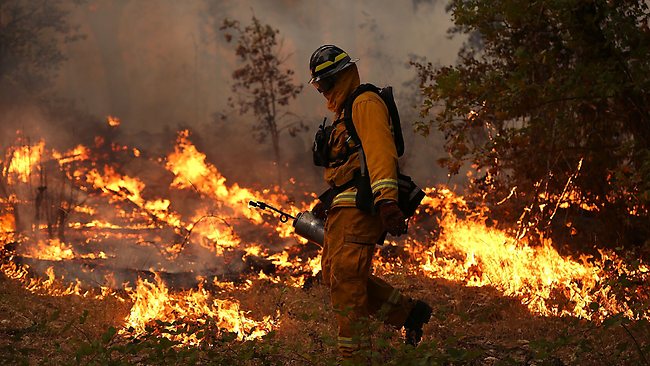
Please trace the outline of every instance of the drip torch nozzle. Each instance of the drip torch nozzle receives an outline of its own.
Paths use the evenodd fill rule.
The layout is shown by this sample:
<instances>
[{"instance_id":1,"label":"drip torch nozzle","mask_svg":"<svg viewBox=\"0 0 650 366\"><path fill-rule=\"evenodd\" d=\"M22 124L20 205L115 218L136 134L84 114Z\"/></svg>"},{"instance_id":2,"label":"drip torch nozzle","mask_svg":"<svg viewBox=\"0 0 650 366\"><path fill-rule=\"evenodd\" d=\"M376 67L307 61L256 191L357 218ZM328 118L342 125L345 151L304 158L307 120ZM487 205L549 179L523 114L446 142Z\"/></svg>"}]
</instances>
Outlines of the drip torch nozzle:
<instances>
[{"instance_id":1,"label":"drip torch nozzle","mask_svg":"<svg viewBox=\"0 0 650 366\"><path fill-rule=\"evenodd\" d=\"M261 201L249 201L249 207L255 207L263 210L268 209L276 212L280 214L280 221L284 223L288 221L289 218L294 219L293 224L296 234L309 240L321 246L323 245L324 239L324 225L323 221L315 217L312 212L308 211L301 212L295 217Z\"/></svg>"},{"instance_id":2,"label":"drip torch nozzle","mask_svg":"<svg viewBox=\"0 0 650 366\"><path fill-rule=\"evenodd\" d=\"M249 201L249 207L253 207L258 208L264 210L268 209L276 212L280 214L280 221L284 223L285 222L287 222L289 218L290 218L294 220L297 218L290 214L282 211L261 201Z\"/></svg>"},{"instance_id":3,"label":"drip torch nozzle","mask_svg":"<svg viewBox=\"0 0 650 366\"><path fill-rule=\"evenodd\" d=\"M264 208L259 206L262 206L259 204L263 204L263 202L257 201L249 201L249 207L262 208L262 209Z\"/></svg>"}]
</instances>

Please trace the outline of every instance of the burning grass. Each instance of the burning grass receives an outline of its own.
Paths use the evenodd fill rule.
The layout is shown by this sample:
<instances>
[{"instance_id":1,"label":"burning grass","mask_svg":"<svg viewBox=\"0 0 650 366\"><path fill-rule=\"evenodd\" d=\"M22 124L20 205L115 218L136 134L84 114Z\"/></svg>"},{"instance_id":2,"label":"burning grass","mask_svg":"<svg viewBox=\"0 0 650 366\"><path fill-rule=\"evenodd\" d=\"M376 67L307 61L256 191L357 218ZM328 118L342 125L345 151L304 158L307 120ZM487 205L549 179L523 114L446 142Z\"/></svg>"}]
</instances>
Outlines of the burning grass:
<instances>
[{"instance_id":1,"label":"burning grass","mask_svg":"<svg viewBox=\"0 0 650 366\"><path fill-rule=\"evenodd\" d=\"M240 361L243 353L298 364L331 362L331 325L325 290L313 282L319 269L318 248L294 237L289 226L246 207L249 200L261 199L296 213L307 208L313 198L306 192L302 207L290 206L288 196L278 189L257 191L228 181L191 142L188 131L181 131L174 148L164 160L152 159L148 162L157 171L133 177L106 155L101 137L94 148L79 146L64 154L48 150L43 142L32 144L22 141L8 150L2 165L0 231L3 246L2 272L18 287L41 296L74 296L92 301L120 302L120 309L131 308L112 319L105 343L78 342L86 347L81 358L110 350L101 357L126 357L128 345L147 343L152 349L165 344L176 352L204 360L210 355ZM614 253L601 251L599 257L572 258L559 255L550 240L542 238L540 246L515 239L512 234L486 225L487 207L469 208L465 200L443 187L428 189L424 204L411 224L412 236L377 249L376 272L401 285L408 294L435 302L438 319L425 332L424 354L441 361L504 360L514 354L524 357L552 356L565 362L581 364L565 348L595 341L581 332L595 332L609 340L605 325L618 324L627 342L617 354L630 360L643 355L647 337L638 342L633 332L648 332L650 269L646 263L625 261ZM381 336L377 344L377 358L384 361L416 357L392 335ZM568 331L563 343L531 343L541 335L525 328L540 330L552 324L557 335ZM111 142L112 154L129 154L129 159L146 159L131 148ZM491 334L491 321L505 333ZM217 345L226 345L227 352L216 351ZM280 350L292 344L297 352ZM155 181L147 181L143 176L156 176ZM519 324L508 324L512 315Z\"/></svg>"},{"instance_id":2,"label":"burning grass","mask_svg":"<svg viewBox=\"0 0 650 366\"><path fill-rule=\"evenodd\" d=\"M218 329L225 329L237 335L237 339L242 340L259 338L265 335L276 325L268 315L261 321L256 321L248 317L246 313L240 309L240 305L236 300L228 299L214 299L210 292L206 291L201 282L197 289L193 289L171 293L165 284L158 277L156 282L152 283L146 280L138 280L136 287L130 294L133 306L125 322L122 332L137 337L146 333L149 325L157 320L178 324L195 323L202 325L206 324L206 319L210 319ZM171 339L186 345L196 345L202 340L195 334L186 334L177 332L171 326L166 328Z\"/></svg>"}]
</instances>

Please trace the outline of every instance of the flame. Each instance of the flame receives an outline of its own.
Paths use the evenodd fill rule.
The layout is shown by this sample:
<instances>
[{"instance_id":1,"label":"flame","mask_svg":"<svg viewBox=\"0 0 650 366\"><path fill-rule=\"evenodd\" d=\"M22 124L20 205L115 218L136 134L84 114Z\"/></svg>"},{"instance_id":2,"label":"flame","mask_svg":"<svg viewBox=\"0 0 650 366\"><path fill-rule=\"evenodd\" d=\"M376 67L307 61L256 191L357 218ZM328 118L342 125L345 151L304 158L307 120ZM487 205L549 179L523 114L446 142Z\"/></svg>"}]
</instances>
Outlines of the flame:
<instances>
[{"instance_id":1,"label":"flame","mask_svg":"<svg viewBox=\"0 0 650 366\"><path fill-rule=\"evenodd\" d=\"M313 276L314 276L321 271L321 254L310 259L309 260L307 264L307 267L311 269L312 275Z\"/></svg>"},{"instance_id":2,"label":"flame","mask_svg":"<svg viewBox=\"0 0 650 366\"><path fill-rule=\"evenodd\" d=\"M112 296L133 305L124 323L121 334L143 335L158 320L168 324L156 333L187 344L198 344L199 338L182 332L182 323L203 324L214 320L220 328L237 333L240 340L260 337L280 325L268 315L257 321L233 298L217 299L205 287L217 286L222 294L245 290L257 281L269 281L291 286L302 286L308 276L316 275L320 270L320 256L301 251L306 240L296 237L290 223L270 225L260 212L247 207L248 201L261 199L278 208L288 207L289 196L276 187L259 191L229 182L190 141L188 131L180 131L172 152L163 160L149 159L174 175L166 195L152 197L143 177L123 175L117 163L112 166L98 161L99 152L81 145L64 153L50 152L60 168L75 185L75 193L84 197L66 208L72 217L65 227L75 235L65 236L73 240L39 239L48 227L43 221L33 225L30 233L15 233L18 214L13 207L33 205L33 197L24 197L31 189L13 189L0 199L0 244L17 242L20 255L38 260L57 261L79 260L100 261L125 255L110 247L89 252L79 245L121 243L153 246L180 266L192 261L194 257L180 257L186 245L199 245L226 263L238 255L237 260L256 257L273 263L275 271L271 273L256 270L245 277L242 285L221 282L215 278L201 279L198 289L180 291L168 288L157 276L155 281L140 279L134 284L119 284L110 272L101 286L55 275L53 266L39 275L27 265L19 265L4 257L0 268L8 277L21 282L28 291L53 296L73 295L100 298ZM635 273L613 253L602 251L599 258L583 257L576 259L561 256L548 238L540 238L541 245L534 245L509 232L484 225L490 210L484 206L470 207L464 199L443 187L426 189L427 196L412 223L417 234L406 240L394 241L388 245L404 246L405 256L391 259L377 258L374 271L386 274L402 271L455 281L467 286L491 286L508 296L516 297L534 313L546 316L573 316L600 321L608 315L621 313L631 318L635 316L625 298L620 298L607 283L606 262L611 263L621 272L650 280L650 269L643 263ZM27 187L31 176L41 171L40 160L47 152L43 141L35 145L20 143L5 156L3 176L9 188ZM111 142L112 153L135 159L148 159L146 152ZM567 189L561 203L582 205L580 193ZM198 194L201 203L195 208L188 208L180 201L188 197L196 200ZM106 149L106 139L100 136L95 139L96 148ZM268 245L267 240L285 238L281 247ZM300 209L291 205L289 213L294 215L310 206L306 202ZM163 223L174 229L167 237L157 231L165 227ZM73 163L77 169L70 175L66 164ZM250 234L252 223L260 234L256 237ZM597 313L589 306L594 302L601 304ZM137 234L125 234L130 229ZM640 316L650 320L647 313Z\"/></svg>"},{"instance_id":3,"label":"flame","mask_svg":"<svg viewBox=\"0 0 650 366\"><path fill-rule=\"evenodd\" d=\"M42 140L40 142L34 145L25 144L15 149L9 159L9 166L4 168L6 169L3 175L7 176L7 180L9 184L14 184L16 179L18 182L27 183L34 172L38 170L38 165L41 161L41 157L46 143Z\"/></svg>"},{"instance_id":4,"label":"flame","mask_svg":"<svg viewBox=\"0 0 650 366\"><path fill-rule=\"evenodd\" d=\"M575 205L579 206L582 210L589 211L599 211L598 207L592 203L586 203L582 195L574 189L567 193L563 199L559 200L560 202L559 207L563 208L567 208L571 206L571 205Z\"/></svg>"},{"instance_id":5,"label":"flame","mask_svg":"<svg viewBox=\"0 0 650 366\"><path fill-rule=\"evenodd\" d=\"M97 214L97 210L94 208L89 206L83 205L79 205L75 207L74 206L74 211L78 213L81 213L93 216Z\"/></svg>"},{"instance_id":6,"label":"flame","mask_svg":"<svg viewBox=\"0 0 650 366\"><path fill-rule=\"evenodd\" d=\"M140 179L118 174L115 169L109 166L104 166L104 173L102 174L95 169L88 171L86 178L87 182L106 193L114 199L127 200L146 211L146 213L174 227L179 227L183 225L179 215L169 210L170 202L168 199L159 199L152 201L148 201L143 198L141 193L144 189L145 185Z\"/></svg>"},{"instance_id":7,"label":"flame","mask_svg":"<svg viewBox=\"0 0 650 366\"><path fill-rule=\"evenodd\" d=\"M257 256L259 257L264 251L264 250L260 245L256 245L254 244L244 249L245 253L246 251L246 256Z\"/></svg>"},{"instance_id":8,"label":"flame","mask_svg":"<svg viewBox=\"0 0 650 366\"><path fill-rule=\"evenodd\" d=\"M275 326L270 317L266 317L261 321L256 321L250 318L241 310L238 302L234 300L228 300L212 299L211 295L200 285L198 289L171 293L158 276L153 284L146 280L138 280L137 287L130 295L134 305L125 321L124 329L132 329L131 333L137 336L146 332L146 327L156 320L161 320L169 323L190 321L205 324L208 318L212 318L220 329L226 329L237 334L240 340L258 338L263 336ZM171 339L181 341L185 344L199 344L196 334L187 335L175 332L170 332L174 329L167 329L170 333L163 333Z\"/></svg>"},{"instance_id":9,"label":"flame","mask_svg":"<svg viewBox=\"0 0 650 366\"><path fill-rule=\"evenodd\" d=\"M107 122L109 126L113 127L117 127L121 124L121 120L119 118L112 116L108 115L110 116L107 116Z\"/></svg>"},{"instance_id":10,"label":"flame","mask_svg":"<svg viewBox=\"0 0 650 366\"><path fill-rule=\"evenodd\" d=\"M547 316L576 316L582 318L593 319L589 307L592 302L598 302L604 307L596 318L601 319L608 314L621 313L631 317L633 312L624 303L608 294L608 288L600 286L600 281L606 276L603 270L605 261L614 260L615 256L602 252L602 264L590 257L583 256L577 261L560 255L553 247L550 239L542 239L542 246L531 246L528 242L517 240L506 232L485 226L482 220L483 215L476 215L461 219L456 216L453 209L466 208L466 203L448 190L443 189L437 192L427 189L429 196L423 201L427 210L444 207L444 215L440 223L441 235L435 244L413 240L406 246L412 258L416 259L417 265L410 269L419 271L432 278L442 278L463 283L468 286L493 286L508 296L518 297L532 312ZM393 266L384 264L383 270L393 271ZM558 304L557 297L564 299ZM625 266L619 259L619 266Z\"/></svg>"},{"instance_id":11,"label":"flame","mask_svg":"<svg viewBox=\"0 0 650 366\"><path fill-rule=\"evenodd\" d=\"M263 194L241 187L237 183L227 186L225 177L219 172L215 166L206 161L206 155L199 151L189 140L189 130L179 132L173 154L168 154L166 168L176 176L170 186L177 189L192 189L204 196L211 198L220 205L226 206L233 213L244 216L257 224L263 224L264 220L259 212L247 208L247 203L252 200L256 200L260 197L264 197L272 203L277 204L282 201L287 201L287 197L282 194Z\"/></svg>"},{"instance_id":12,"label":"flame","mask_svg":"<svg viewBox=\"0 0 650 366\"><path fill-rule=\"evenodd\" d=\"M12 213L10 211L0 215L0 243L7 243L12 239L12 235L15 231L15 219Z\"/></svg>"},{"instance_id":13,"label":"flame","mask_svg":"<svg viewBox=\"0 0 650 366\"><path fill-rule=\"evenodd\" d=\"M64 153L60 153L56 151L52 150L52 157L57 160L59 164L63 166L63 165L71 163L77 161L83 161L89 159L89 154L90 152L88 148L82 145L79 145L74 148Z\"/></svg>"},{"instance_id":14,"label":"flame","mask_svg":"<svg viewBox=\"0 0 650 366\"><path fill-rule=\"evenodd\" d=\"M58 261L69 259L73 259L75 256L71 247L65 243L55 238L56 239L40 240L34 246L30 246L24 256L43 260Z\"/></svg>"},{"instance_id":15,"label":"flame","mask_svg":"<svg viewBox=\"0 0 650 366\"><path fill-rule=\"evenodd\" d=\"M0 268L7 277L18 281L22 282L27 290L39 294L45 294L49 296L65 296L74 295L88 297L90 293L87 291L83 291L81 282L77 280L67 286L61 285L57 279L52 266L48 267L45 272L47 279L29 277L29 265L19 266L12 262L7 263L3 263ZM104 298L97 296L98 299Z\"/></svg>"},{"instance_id":16,"label":"flame","mask_svg":"<svg viewBox=\"0 0 650 366\"><path fill-rule=\"evenodd\" d=\"M71 246L63 242L56 238L52 239L38 240L36 244L31 246L26 249L25 253L21 253L25 257L49 261L59 261L68 260L76 258L97 259L106 259L107 255L102 251L80 255L75 254Z\"/></svg>"}]
</instances>

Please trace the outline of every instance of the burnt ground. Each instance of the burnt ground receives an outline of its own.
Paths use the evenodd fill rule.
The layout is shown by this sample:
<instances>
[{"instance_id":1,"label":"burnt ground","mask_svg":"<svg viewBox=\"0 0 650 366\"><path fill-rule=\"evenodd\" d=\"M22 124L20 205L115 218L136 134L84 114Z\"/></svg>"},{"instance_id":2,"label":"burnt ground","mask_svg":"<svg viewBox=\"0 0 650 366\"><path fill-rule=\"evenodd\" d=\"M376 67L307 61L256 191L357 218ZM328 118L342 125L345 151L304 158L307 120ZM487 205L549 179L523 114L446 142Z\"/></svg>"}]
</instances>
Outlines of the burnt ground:
<instances>
[{"instance_id":1,"label":"burnt ground","mask_svg":"<svg viewBox=\"0 0 650 366\"><path fill-rule=\"evenodd\" d=\"M329 309L326 289L318 284L306 290L256 279L248 290L232 292L226 295L240 300L242 309L250 311L249 316L259 320L262 315L275 315L280 322L278 329L259 341L236 342L226 332L219 335L216 329L187 330L190 332L206 332L204 346L179 348L154 336L133 340L114 334L113 328L119 329L131 306L130 302L121 302L113 297L97 300L73 296L57 297L33 294L16 281L0 275L0 364L54 365L67 364L128 364L303 365L336 365L334 346L336 337L333 315ZM385 277L388 281L403 289L407 295L424 299L434 307L434 318L425 328L424 340L417 349L402 345L399 333L373 322L373 364L406 365L644 365L650 353L650 327L647 321L622 324L615 322L599 325L573 318L542 317L533 315L517 299L503 296L496 290L488 287L466 287L449 281L399 273Z\"/></svg>"}]
</instances>

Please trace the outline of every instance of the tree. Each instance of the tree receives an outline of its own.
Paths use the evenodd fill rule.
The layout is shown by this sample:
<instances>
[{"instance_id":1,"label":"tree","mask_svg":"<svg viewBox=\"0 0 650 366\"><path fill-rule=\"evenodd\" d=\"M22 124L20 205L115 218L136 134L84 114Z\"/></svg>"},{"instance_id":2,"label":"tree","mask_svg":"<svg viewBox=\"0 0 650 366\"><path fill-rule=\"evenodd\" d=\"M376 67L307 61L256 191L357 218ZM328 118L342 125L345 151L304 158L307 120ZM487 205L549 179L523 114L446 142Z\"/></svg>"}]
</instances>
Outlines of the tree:
<instances>
[{"instance_id":1,"label":"tree","mask_svg":"<svg viewBox=\"0 0 650 366\"><path fill-rule=\"evenodd\" d=\"M646 239L634 237L634 232L643 231L647 234L650 200L650 45L649 10L645 1L570 0L566 1L539 0L534 2L521 0L485 1L454 0L448 5L455 25L449 32L468 36L468 41L460 51L458 65L439 67L424 63L416 64L425 98L421 111L426 120L419 124L425 132L434 125L445 134L448 156L438 161L455 174L467 163L482 173L472 181L472 188L494 203L514 192L502 211L515 219L524 211L523 221L545 230L557 216L558 209L568 206L567 219L587 208L606 219L616 232L611 239L641 242Z\"/></svg>"},{"instance_id":2,"label":"tree","mask_svg":"<svg viewBox=\"0 0 650 366\"><path fill-rule=\"evenodd\" d=\"M5 131L20 129L32 130L40 123L29 118L15 118L35 106L53 117L56 113L64 110L68 113L77 112L72 107L61 108L63 100L46 94L57 71L66 59L61 47L63 43L79 40L84 37L78 32L78 27L69 22L71 6L82 4L85 0L0 0L0 110L4 111L0 118L0 127ZM26 182L12 182L11 162L17 152L21 150L31 156L32 152L44 148L38 145L32 146L29 138L19 137L16 146L11 145L4 150L5 163L0 165L0 202L11 206L16 232L21 233L31 226L32 230L39 230L41 224L46 223L50 238L56 236L63 241L69 212L74 208L76 194L63 171L59 171L58 164L35 162L26 167ZM47 176L46 171L61 173L61 180ZM63 124L61 119L51 118L50 125ZM33 213L33 220L28 216Z\"/></svg>"},{"instance_id":3,"label":"tree","mask_svg":"<svg viewBox=\"0 0 650 366\"><path fill-rule=\"evenodd\" d=\"M36 93L48 86L52 76L66 58L59 46L63 42L69 42L82 38L75 26L71 25L67 18L69 11L63 0L9 0L0 2L0 84L10 89L11 93L15 93L17 87L32 93ZM82 1L78 0L72 2L79 3Z\"/></svg>"},{"instance_id":4,"label":"tree","mask_svg":"<svg viewBox=\"0 0 650 366\"><path fill-rule=\"evenodd\" d=\"M264 25L253 15L250 24L244 27L237 21L226 18L220 28L224 33L227 42L236 41L235 53L242 65L232 73L234 83L231 88L236 97L229 98L230 105L239 109L240 113L244 114L250 111L257 118L252 127L253 133L259 142L264 142L269 135L273 150L278 175L278 185L282 184L280 135L283 130L288 130L290 135L295 136L297 132L308 128L301 120L290 122L285 119L290 116L297 117L290 112L281 110L286 108L291 100L296 98L303 88L302 84L293 84L294 70L282 67L289 56L282 53L282 41L278 39L279 31L268 25Z\"/></svg>"}]
</instances>

